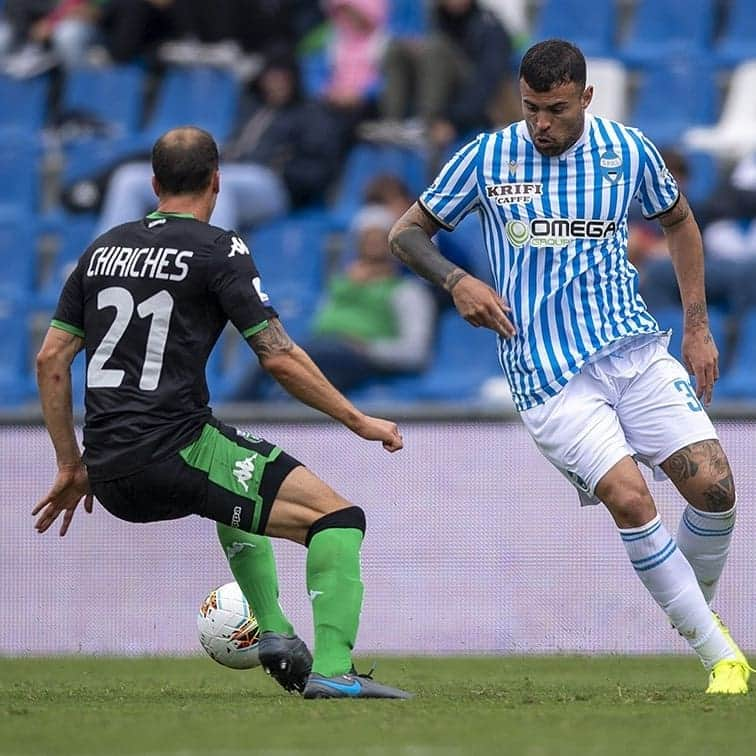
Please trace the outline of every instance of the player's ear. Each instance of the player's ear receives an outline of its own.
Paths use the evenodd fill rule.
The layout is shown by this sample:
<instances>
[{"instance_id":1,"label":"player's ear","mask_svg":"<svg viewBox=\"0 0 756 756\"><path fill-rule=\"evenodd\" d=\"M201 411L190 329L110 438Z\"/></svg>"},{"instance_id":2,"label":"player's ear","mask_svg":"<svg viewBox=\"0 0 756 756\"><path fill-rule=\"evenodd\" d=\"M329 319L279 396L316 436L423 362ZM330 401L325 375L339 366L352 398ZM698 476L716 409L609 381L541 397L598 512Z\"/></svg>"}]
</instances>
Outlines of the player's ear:
<instances>
[{"instance_id":1,"label":"player's ear","mask_svg":"<svg viewBox=\"0 0 756 756\"><path fill-rule=\"evenodd\" d=\"M593 85L588 85L585 89L581 97L581 104L583 109L586 109L590 104L592 100L594 92L594 88Z\"/></svg>"},{"instance_id":2,"label":"player's ear","mask_svg":"<svg viewBox=\"0 0 756 756\"><path fill-rule=\"evenodd\" d=\"M159 198L161 193L161 188L155 176L153 174L151 182L153 191L155 195Z\"/></svg>"},{"instance_id":3,"label":"player's ear","mask_svg":"<svg viewBox=\"0 0 756 756\"><path fill-rule=\"evenodd\" d=\"M212 190L213 194L217 195L220 191L220 171L216 170L213 175L212 184Z\"/></svg>"}]
</instances>

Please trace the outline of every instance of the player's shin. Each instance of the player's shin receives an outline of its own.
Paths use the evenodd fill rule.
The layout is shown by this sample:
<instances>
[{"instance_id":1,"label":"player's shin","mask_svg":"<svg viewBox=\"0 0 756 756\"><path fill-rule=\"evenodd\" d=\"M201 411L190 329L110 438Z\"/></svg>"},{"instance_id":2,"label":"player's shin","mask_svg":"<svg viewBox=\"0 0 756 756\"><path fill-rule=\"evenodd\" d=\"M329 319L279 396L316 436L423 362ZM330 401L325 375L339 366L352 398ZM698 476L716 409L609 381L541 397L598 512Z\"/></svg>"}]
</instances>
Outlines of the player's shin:
<instances>
[{"instance_id":1,"label":"player's shin","mask_svg":"<svg viewBox=\"0 0 756 756\"><path fill-rule=\"evenodd\" d=\"M657 515L654 519L640 527L619 530L624 545L636 573L654 599L666 613L671 623L695 650L705 667L709 670L718 661L735 658L733 651L717 624L700 589L692 568Z\"/></svg>"},{"instance_id":2,"label":"player's shin","mask_svg":"<svg viewBox=\"0 0 756 756\"><path fill-rule=\"evenodd\" d=\"M294 629L280 607L277 572L275 559L269 538L244 531L217 522L218 537L228 560L231 571L255 614L261 632L272 632L288 635L294 635Z\"/></svg>"},{"instance_id":3,"label":"player's shin","mask_svg":"<svg viewBox=\"0 0 756 756\"><path fill-rule=\"evenodd\" d=\"M715 594L720 577L728 556L735 522L735 506L725 512L703 512L687 504L680 521L677 536L677 544L692 567L702 592L707 601L710 605Z\"/></svg>"},{"instance_id":4,"label":"player's shin","mask_svg":"<svg viewBox=\"0 0 756 756\"><path fill-rule=\"evenodd\" d=\"M307 539L307 586L312 605L315 639L313 672L326 677L332 677L348 673L352 666L351 652L356 639L363 596L363 585L360 574L360 552L365 526L364 512L359 508L353 506L325 515L311 526Z\"/></svg>"}]
</instances>

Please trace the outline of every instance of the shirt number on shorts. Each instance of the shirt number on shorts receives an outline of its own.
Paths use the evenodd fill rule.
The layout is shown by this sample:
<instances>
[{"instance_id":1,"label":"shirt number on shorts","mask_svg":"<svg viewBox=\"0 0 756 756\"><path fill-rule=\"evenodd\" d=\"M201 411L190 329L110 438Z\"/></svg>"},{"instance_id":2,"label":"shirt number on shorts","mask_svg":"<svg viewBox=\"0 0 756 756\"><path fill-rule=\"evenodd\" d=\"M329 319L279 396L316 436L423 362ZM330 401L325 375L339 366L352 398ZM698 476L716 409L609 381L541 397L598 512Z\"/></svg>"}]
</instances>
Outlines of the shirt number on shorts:
<instances>
[{"instance_id":1,"label":"shirt number on shorts","mask_svg":"<svg viewBox=\"0 0 756 756\"><path fill-rule=\"evenodd\" d=\"M115 308L115 317L110 327L90 360L87 370L87 387L92 388L117 388L122 384L125 373L122 369L105 368L105 363L109 360L127 329L134 311L134 300L129 291L121 287L110 287L98 292L97 303L98 311L110 307ZM136 308L139 318L151 317L150 325L139 384L140 390L153 391L157 389L162 371L165 348L174 300L167 291L162 290L139 304Z\"/></svg>"},{"instance_id":2,"label":"shirt number on shorts","mask_svg":"<svg viewBox=\"0 0 756 756\"><path fill-rule=\"evenodd\" d=\"M688 381L683 379L675 381L674 386L678 391L686 396L690 401L686 402L687 406L691 411L696 412L703 411L703 407Z\"/></svg>"}]
</instances>

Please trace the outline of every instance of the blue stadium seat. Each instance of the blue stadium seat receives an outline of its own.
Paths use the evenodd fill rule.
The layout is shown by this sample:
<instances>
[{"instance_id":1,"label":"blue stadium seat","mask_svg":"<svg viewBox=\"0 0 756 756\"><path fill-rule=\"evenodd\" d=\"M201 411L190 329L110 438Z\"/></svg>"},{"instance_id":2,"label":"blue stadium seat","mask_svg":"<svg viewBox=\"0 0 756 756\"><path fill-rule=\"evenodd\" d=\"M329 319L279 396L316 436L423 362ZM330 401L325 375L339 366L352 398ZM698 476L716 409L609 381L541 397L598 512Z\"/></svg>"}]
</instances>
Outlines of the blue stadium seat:
<instances>
[{"instance_id":1,"label":"blue stadium seat","mask_svg":"<svg viewBox=\"0 0 756 756\"><path fill-rule=\"evenodd\" d=\"M672 333L669 345L669 351L678 361L682 362L681 347L683 328L683 316L681 307L659 309L652 313L663 330L671 329ZM725 364L728 358L725 353L726 343L726 316L719 310L709 308L710 329L720 353L720 365Z\"/></svg>"},{"instance_id":2,"label":"blue stadium seat","mask_svg":"<svg viewBox=\"0 0 756 756\"><path fill-rule=\"evenodd\" d=\"M318 303L322 287L324 247L330 224L325 213L305 212L261 227L246 240L260 273L263 290L267 293L285 328L295 341L303 341L309 332L310 324ZM207 378L211 396L220 401L233 397L250 368L256 361L248 346L231 327L223 333L208 362Z\"/></svg>"},{"instance_id":3,"label":"blue stadium seat","mask_svg":"<svg viewBox=\"0 0 756 756\"><path fill-rule=\"evenodd\" d=\"M234 127L240 91L239 81L231 72L211 67L198 66L194 67L177 67L169 69L165 75L152 113L144 132L144 138L149 149L156 139L166 131L177 126L191 124L209 131L218 143L225 142Z\"/></svg>"},{"instance_id":4,"label":"blue stadium seat","mask_svg":"<svg viewBox=\"0 0 756 756\"><path fill-rule=\"evenodd\" d=\"M444 256L486 283L491 283L491 274L489 261L479 217L477 213L471 213L460 222L453 232L439 231L436 241Z\"/></svg>"},{"instance_id":5,"label":"blue stadium seat","mask_svg":"<svg viewBox=\"0 0 756 756\"><path fill-rule=\"evenodd\" d=\"M41 156L38 146L22 138L18 138L14 135L7 138L0 137L0 190L0 212L15 212L29 217L34 209L38 198L39 172Z\"/></svg>"},{"instance_id":6,"label":"blue stadium seat","mask_svg":"<svg viewBox=\"0 0 756 756\"><path fill-rule=\"evenodd\" d=\"M44 279L37 279L37 289L36 302L38 306L54 308L57 302L63 286L71 271L75 266L78 259L93 239L97 220L95 216L81 215L79 216L61 216L53 223L41 224L40 232L53 239L54 249L52 257L44 271Z\"/></svg>"},{"instance_id":7,"label":"blue stadium seat","mask_svg":"<svg viewBox=\"0 0 756 756\"><path fill-rule=\"evenodd\" d=\"M476 398L484 381L491 377L500 377L502 373L496 354L496 337L491 330L484 328L475 328L462 319L456 310L452 309L441 314L438 325L437 340L433 362L429 370L421 376L417 388L417 396L427 400L464 401Z\"/></svg>"},{"instance_id":8,"label":"blue stadium seat","mask_svg":"<svg viewBox=\"0 0 756 756\"><path fill-rule=\"evenodd\" d=\"M101 67L85 66L73 69L67 74L62 96L61 107L62 111L84 113L95 117L112 129L111 138L137 132L141 121L144 81L144 72L141 67L134 65L112 65Z\"/></svg>"},{"instance_id":9,"label":"blue stadium seat","mask_svg":"<svg viewBox=\"0 0 756 756\"><path fill-rule=\"evenodd\" d=\"M27 325L27 309L13 299L0 296L0 330L4 336L0 339L0 406L14 406L30 398L34 392L31 377L31 359L28 348Z\"/></svg>"},{"instance_id":10,"label":"blue stadium seat","mask_svg":"<svg viewBox=\"0 0 756 756\"><path fill-rule=\"evenodd\" d=\"M408 186L412 195L420 194L426 183L426 167L423 157L412 150L391 145L380 145L365 143L360 143L352 149L347 159L336 197L332 206L331 216L336 226L347 229L355 213L362 206L364 189L370 180L380 174L394 174L403 179Z\"/></svg>"},{"instance_id":11,"label":"blue stadium seat","mask_svg":"<svg viewBox=\"0 0 756 756\"><path fill-rule=\"evenodd\" d=\"M420 36L426 32L428 24L426 4L415 0L391 0L388 21L388 32L391 37L405 36L409 37Z\"/></svg>"},{"instance_id":12,"label":"blue stadium seat","mask_svg":"<svg viewBox=\"0 0 756 756\"><path fill-rule=\"evenodd\" d=\"M323 285L323 273L326 237L329 229L329 222L327 216L319 214L295 216L269 224L252 233L248 242L261 276L263 286L287 330L296 340L308 333L311 319L316 309Z\"/></svg>"},{"instance_id":13,"label":"blue stadium seat","mask_svg":"<svg viewBox=\"0 0 756 756\"><path fill-rule=\"evenodd\" d=\"M33 288L36 263L35 256L35 238L28 225L15 213L7 213L3 212L0 216L0 269L2 273L0 277L0 295L4 298L12 298L19 302L25 300L31 295Z\"/></svg>"},{"instance_id":14,"label":"blue stadium seat","mask_svg":"<svg viewBox=\"0 0 756 756\"><path fill-rule=\"evenodd\" d=\"M49 79L44 76L21 80L0 74L0 133L4 138L7 133L36 134L45 123L49 83Z\"/></svg>"},{"instance_id":15,"label":"blue stadium seat","mask_svg":"<svg viewBox=\"0 0 756 756\"><path fill-rule=\"evenodd\" d=\"M720 184L720 167L715 157L708 153L696 152L689 152L683 154L687 162L689 175L685 190L686 195L694 209L701 207L711 198L712 194Z\"/></svg>"},{"instance_id":16,"label":"blue stadium seat","mask_svg":"<svg viewBox=\"0 0 756 756\"><path fill-rule=\"evenodd\" d=\"M752 58L756 55L756 9L752 0L730 0L728 14L723 33L718 44L715 49L715 55L717 62L726 67L733 67L740 63Z\"/></svg>"},{"instance_id":17,"label":"blue stadium seat","mask_svg":"<svg viewBox=\"0 0 756 756\"><path fill-rule=\"evenodd\" d=\"M680 58L694 59L706 56L711 41L714 19L714 0L638 0L629 36L620 53L623 60L630 65L643 65Z\"/></svg>"},{"instance_id":18,"label":"blue stadium seat","mask_svg":"<svg viewBox=\"0 0 756 756\"><path fill-rule=\"evenodd\" d=\"M684 131L691 126L713 124L716 119L716 84L712 70L705 60L686 58L679 58L658 63L644 70L640 82L635 106L629 123L643 130L650 139L660 146L676 146L681 144Z\"/></svg>"},{"instance_id":19,"label":"blue stadium seat","mask_svg":"<svg viewBox=\"0 0 756 756\"><path fill-rule=\"evenodd\" d=\"M750 309L740 321L738 338L730 368L717 384L716 393L717 397L732 399L756 399L756 309Z\"/></svg>"},{"instance_id":20,"label":"blue stadium seat","mask_svg":"<svg viewBox=\"0 0 756 756\"><path fill-rule=\"evenodd\" d=\"M614 57L614 41L616 25L616 9L614 0L604 0L600 3L593 0L545 0L541 8L534 36L536 40L554 38L568 39L579 47L587 57L601 58L606 57Z\"/></svg>"}]
</instances>

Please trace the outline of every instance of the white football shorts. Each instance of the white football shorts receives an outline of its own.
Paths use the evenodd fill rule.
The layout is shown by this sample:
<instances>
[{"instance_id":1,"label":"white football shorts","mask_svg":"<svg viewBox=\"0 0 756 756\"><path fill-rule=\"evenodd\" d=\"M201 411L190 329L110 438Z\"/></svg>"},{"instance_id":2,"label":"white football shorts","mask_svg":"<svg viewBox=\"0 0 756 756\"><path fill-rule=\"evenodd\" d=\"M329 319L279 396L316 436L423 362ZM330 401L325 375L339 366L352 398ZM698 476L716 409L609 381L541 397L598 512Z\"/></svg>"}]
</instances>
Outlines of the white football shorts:
<instances>
[{"instance_id":1,"label":"white football shorts","mask_svg":"<svg viewBox=\"0 0 756 756\"><path fill-rule=\"evenodd\" d=\"M691 385L687 371L667 350L668 334L661 334L657 337L632 339L614 351L586 365L559 393L542 404L519 413L526 428L545 457L577 488L582 505L600 503L594 493L596 486L603 476L625 456L630 456L652 468L657 479L665 477L658 465L684 446L704 440L718 438L715 429Z\"/></svg>"}]
</instances>

